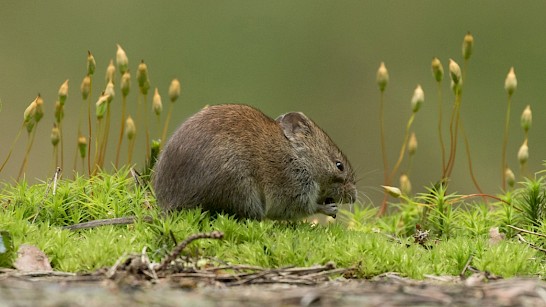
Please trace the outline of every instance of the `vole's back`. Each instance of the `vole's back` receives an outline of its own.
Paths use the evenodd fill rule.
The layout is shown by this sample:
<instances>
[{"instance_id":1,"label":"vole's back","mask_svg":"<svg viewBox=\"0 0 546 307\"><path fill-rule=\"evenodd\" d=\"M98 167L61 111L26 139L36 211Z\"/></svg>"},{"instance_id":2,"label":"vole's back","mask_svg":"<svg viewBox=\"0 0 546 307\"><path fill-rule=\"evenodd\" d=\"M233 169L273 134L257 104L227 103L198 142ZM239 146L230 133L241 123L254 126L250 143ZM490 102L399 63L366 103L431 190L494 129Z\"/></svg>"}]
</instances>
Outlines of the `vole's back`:
<instances>
[{"instance_id":1,"label":"vole's back","mask_svg":"<svg viewBox=\"0 0 546 307\"><path fill-rule=\"evenodd\" d=\"M154 185L158 200L162 207L169 210L176 209L202 207L207 210L227 213L247 217L261 219L265 213L264 177L264 173L271 173L271 177L279 175L282 170L275 171L275 166L283 161L275 161L277 156L285 156L289 154L281 151L289 146L276 122L256 109L242 105L222 105L208 107L191 117L181 125L165 146L155 170Z\"/></svg>"}]
</instances>

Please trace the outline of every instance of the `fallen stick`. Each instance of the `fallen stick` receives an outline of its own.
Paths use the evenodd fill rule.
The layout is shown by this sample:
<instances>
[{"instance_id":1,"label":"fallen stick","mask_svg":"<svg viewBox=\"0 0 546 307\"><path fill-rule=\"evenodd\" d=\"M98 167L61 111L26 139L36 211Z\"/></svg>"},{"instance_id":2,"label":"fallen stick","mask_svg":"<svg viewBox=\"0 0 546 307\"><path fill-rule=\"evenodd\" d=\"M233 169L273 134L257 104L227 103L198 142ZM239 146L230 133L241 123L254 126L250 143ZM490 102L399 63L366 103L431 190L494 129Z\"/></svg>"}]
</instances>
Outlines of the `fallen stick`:
<instances>
[{"instance_id":1,"label":"fallen stick","mask_svg":"<svg viewBox=\"0 0 546 307\"><path fill-rule=\"evenodd\" d=\"M218 231L214 231L209 233L201 233L192 235L188 237L173 249L173 251L163 259L159 266L156 269L156 271L160 271L166 268L169 263L176 259L187 245L195 240L202 239L219 239L223 238L224 234Z\"/></svg>"},{"instance_id":2,"label":"fallen stick","mask_svg":"<svg viewBox=\"0 0 546 307\"><path fill-rule=\"evenodd\" d=\"M106 219L95 220L67 226L64 226L63 229L73 230L86 229L109 225L124 225L133 224L138 218L134 216L128 216L130 217L125 217ZM146 222L153 222L153 218L150 216L145 216L141 219Z\"/></svg>"}]
</instances>

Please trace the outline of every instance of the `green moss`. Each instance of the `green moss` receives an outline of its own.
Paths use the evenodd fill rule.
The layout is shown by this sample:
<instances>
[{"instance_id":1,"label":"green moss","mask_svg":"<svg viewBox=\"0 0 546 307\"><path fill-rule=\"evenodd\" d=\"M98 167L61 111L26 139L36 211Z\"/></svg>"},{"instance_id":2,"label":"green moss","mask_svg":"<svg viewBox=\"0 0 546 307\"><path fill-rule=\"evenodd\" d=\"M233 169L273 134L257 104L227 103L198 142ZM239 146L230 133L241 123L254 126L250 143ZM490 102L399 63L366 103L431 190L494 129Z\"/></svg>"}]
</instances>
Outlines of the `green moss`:
<instances>
[{"instance_id":1,"label":"green moss","mask_svg":"<svg viewBox=\"0 0 546 307\"><path fill-rule=\"evenodd\" d=\"M309 266L333 261L338 267L355 267L358 277L369 277L388 272L398 272L404 276L420 279L427 275L459 275L472 255L472 267L506 277L523 275L544 276L543 255L514 238L509 238L496 245L490 245L488 235L490 227L505 229L508 222L527 220L514 217L519 214L506 208L507 204L459 203L450 205L449 233L431 232L425 247L414 242L410 232L423 218L424 210L412 204L399 204L397 212L378 219L375 208L357 205L351 211L344 211L335 223L315 224L304 222L291 223L274 221L236 220L232 217L221 215L214 217L199 210L183 211L166 216L157 208L152 194L149 190L136 186L127 169L123 169L114 174L102 173L90 179L79 177L72 180L65 179L58 182L54 196L50 182L29 186L24 181L15 185L5 185L0 193L0 229L11 234L16 249L22 243L35 244L48 255L54 269L62 271L89 271L112 265L123 255L146 252L152 261L159 261L175 246L174 237L178 243L191 234L216 230L222 231L225 235L224 240L196 240L185 251L185 255L211 257L228 263L257 265L266 267ZM63 226L89 221L125 216L152 216L154 221L146 222L140 218L132 225L105 226L77 231L65 230ZM435 229L439 216L428 213L425 224ZM543 244L539 239L528 238L537 244Z\"/></svg>"}]
</instances>

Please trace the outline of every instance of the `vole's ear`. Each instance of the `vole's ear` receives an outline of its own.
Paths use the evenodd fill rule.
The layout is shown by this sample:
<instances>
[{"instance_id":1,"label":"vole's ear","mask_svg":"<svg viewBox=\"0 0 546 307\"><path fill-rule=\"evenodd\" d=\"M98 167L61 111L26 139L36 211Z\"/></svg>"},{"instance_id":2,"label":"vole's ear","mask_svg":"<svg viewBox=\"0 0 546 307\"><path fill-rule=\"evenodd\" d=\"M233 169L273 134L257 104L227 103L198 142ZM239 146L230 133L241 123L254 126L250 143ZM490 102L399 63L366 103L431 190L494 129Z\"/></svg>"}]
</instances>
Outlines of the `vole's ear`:
<instances>
[{"instance_id":1,"label":"vole's ear","mask_svg":"<svg viewBox=\"0 0 546 307\"><path fill-rule=\"evenodd\" d=\"M281 127L285 136L290 140L294 140L300 137L310 134L311 130L310 128L312 124L309 118L306 117L303 113L299 112L290 112L292 113L287 113L280 116L276 119L277 122Z\"/></svg>"}]
</instances>

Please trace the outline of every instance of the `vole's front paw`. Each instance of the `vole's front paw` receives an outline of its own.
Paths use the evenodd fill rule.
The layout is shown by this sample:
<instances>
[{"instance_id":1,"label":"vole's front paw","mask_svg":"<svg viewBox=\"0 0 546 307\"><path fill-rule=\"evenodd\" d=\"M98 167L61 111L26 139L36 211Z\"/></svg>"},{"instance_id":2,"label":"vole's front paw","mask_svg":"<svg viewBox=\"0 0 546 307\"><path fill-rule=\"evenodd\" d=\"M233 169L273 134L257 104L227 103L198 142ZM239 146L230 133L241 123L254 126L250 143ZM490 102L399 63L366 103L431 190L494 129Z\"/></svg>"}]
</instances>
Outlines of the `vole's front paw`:
<instances>
[{"instance_id":1,"label":"vole's front paw","mask_svg":"<svg viewBox=\"0 0 546 307\"><path fill-rule=\"evenodd\" d=\"M332 203L328 204L319 204L318 207L317 212L320 213L324 214L331 217L336 218L337 213L338 211L338 207L336 203Z\"/></svg>"}]
</instances>

